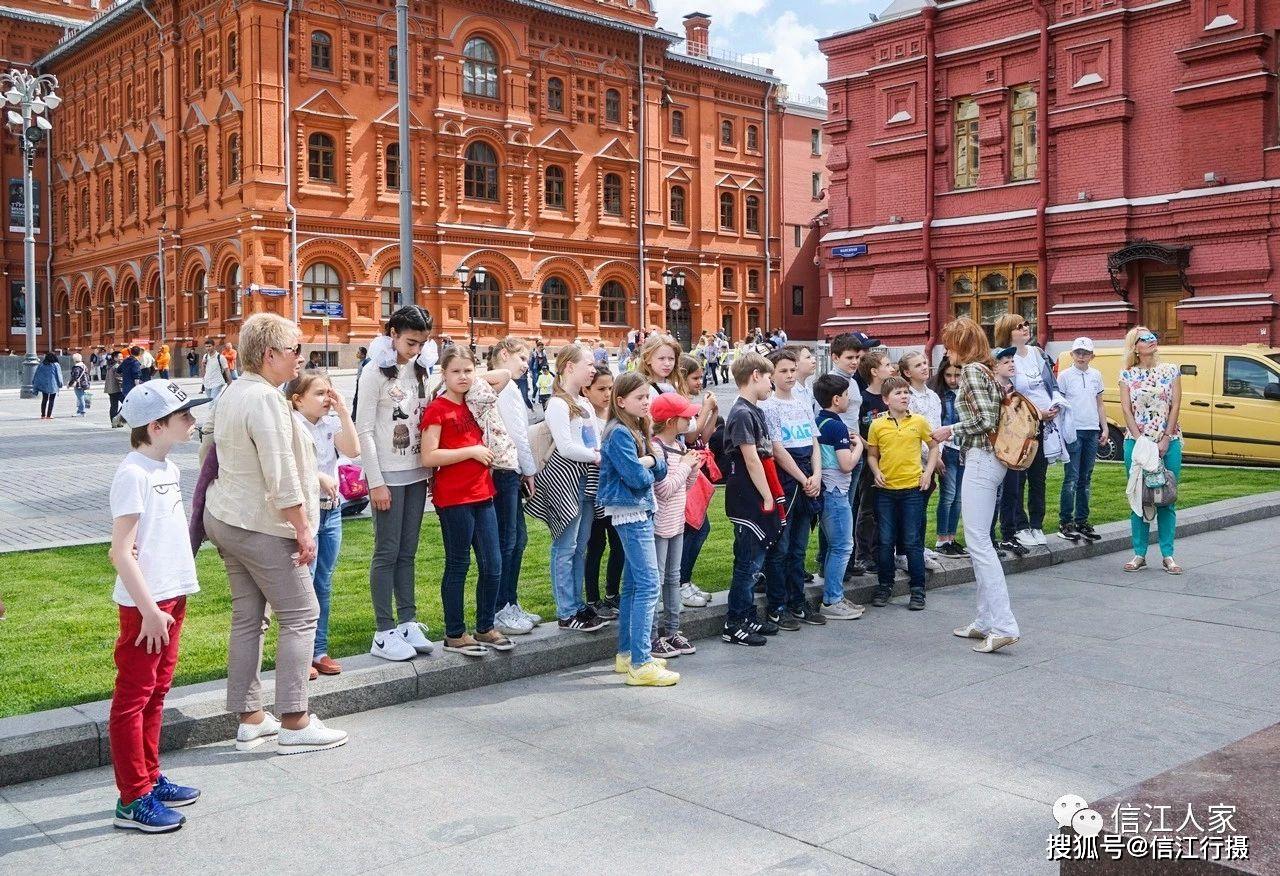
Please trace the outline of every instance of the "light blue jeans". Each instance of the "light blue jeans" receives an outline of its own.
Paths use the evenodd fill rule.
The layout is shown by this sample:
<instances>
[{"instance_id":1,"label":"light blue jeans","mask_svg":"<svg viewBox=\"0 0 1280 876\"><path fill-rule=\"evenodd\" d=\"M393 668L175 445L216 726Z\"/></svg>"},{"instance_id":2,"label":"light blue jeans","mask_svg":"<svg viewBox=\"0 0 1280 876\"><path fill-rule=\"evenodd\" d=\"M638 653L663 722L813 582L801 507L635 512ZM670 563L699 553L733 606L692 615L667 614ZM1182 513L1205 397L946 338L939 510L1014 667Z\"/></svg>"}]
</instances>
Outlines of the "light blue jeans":
<instances>
[{"instance_id":1,"label":"light blue jeans","mask_svg":"<svg viewBox=\"0 0 1280 876\"><path fill-rule=\"evenodd\" d=\"M638 668L651 659L651 634L659 588L658 563L651 515L646 521L617 525L615 528L622 542L625 558L619 606L617 654L630 654L632 668Z\"/></svg>"},{"instance_id":2,"label":"light blue jeans","mask_svg":"<svg viewBox=\"0 0 1280 876\"><path fill-rule=\"evenodd\" d=\"M847 493L840 493L828 488L824 491L822 511L820 518L821 531L825 538L827 550L823 566L824 586L823 602L830 606L844 598L844 578L853 550L853 513Z\"/></svg>"},{"instance_id":3,"label":"light blue jeans","mask_svg":"<svg viewBox=\"0 0 1280 876\"><path fill-rule=\"evenodd\" d=\"M590 536L595 504L583 494L579 486L579 514L551 544L551 573L553 594L559 619L566 620L584 609L583 589L585 578L585 555Z\"/></svg>"},{"instance_id":4,"label":"light blue jeans","mask_svg":"<svg viewBox=\"0 0 1280 876\"><path fill-rule=\"evenodd\" d=\"M340 506L320 512L320 523L317 538L317 554L310 567L313 586L319 606L319 611L314 644L314 659L328 654L328 629L332 587L332 578L342 542L342 518Z\"/></svg>"},{"instance_id":5,"label":"light blue jeans","mask_svg":"<svg viewBox=\"0 0 1280 876\"><path fill-rule=\"evenodd\" d=\"M78 388L74 389L77 403L77 415L84 415L86 411L84 400L86 390Z\"/></svg>"}]
</instances>

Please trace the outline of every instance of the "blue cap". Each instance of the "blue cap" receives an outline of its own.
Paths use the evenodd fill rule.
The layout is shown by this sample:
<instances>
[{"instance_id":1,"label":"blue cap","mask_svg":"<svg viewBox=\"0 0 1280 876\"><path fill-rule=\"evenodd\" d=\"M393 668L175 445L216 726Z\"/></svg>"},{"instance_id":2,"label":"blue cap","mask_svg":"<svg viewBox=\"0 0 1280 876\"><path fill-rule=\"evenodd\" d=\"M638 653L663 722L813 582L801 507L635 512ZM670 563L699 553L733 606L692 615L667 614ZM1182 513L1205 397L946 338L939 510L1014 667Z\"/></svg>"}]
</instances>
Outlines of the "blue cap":
<instances>
[{"instance_id":1,"label":"blue cap","mask_svg":"<svg viewBox=\"0 0 1280 876\"><path fill-rule=\"evenodd\" d=\"M852 332L848 334L858 345L861 349L866 350L874 349L881 345L881 341L862 332Z\"/></svg>"},{"instance_id":2,"label":"blue cap","mask_svg":"<svg viewBox=\"0 0 1280 876\"><path fill-rule=\"evenodd\" d=\"M1016 347L1012 346L1000 348L993 351L994 357L997 361L1001 359L1014 356L1016 353Z\"/></svg>"}]
</instances>

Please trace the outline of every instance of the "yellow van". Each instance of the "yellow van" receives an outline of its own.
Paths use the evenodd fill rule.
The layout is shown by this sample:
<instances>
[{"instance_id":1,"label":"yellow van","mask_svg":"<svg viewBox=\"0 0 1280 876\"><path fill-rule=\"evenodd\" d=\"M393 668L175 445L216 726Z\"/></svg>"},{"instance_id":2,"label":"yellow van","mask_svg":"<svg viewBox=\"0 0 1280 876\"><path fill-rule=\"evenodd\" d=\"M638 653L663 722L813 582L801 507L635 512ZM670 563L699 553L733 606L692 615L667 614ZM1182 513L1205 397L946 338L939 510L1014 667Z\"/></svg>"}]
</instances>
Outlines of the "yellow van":
<instances>
[{"instance_id":1,"label":"yellow van","mask_svg":"<svg viewBox=\"0 0 1280 876\"><path fill-rule=\"evenodd\" d=\"M1280 348L1254 344L1231 347L1195 346L1160 346L1160 360L1181 366L1182 401L1180 421L1184 443L1184 456L1202 461L1280 465ZM1098 347L1092 365L1103 375L1104 399L1112 444L1100 454L1101 458L1121 459L1124 424L1118 385L1123 356L1123 347ZM1058 357L1059 371L1074 365L1069 350Z\"/></svg>"}]
</instances>

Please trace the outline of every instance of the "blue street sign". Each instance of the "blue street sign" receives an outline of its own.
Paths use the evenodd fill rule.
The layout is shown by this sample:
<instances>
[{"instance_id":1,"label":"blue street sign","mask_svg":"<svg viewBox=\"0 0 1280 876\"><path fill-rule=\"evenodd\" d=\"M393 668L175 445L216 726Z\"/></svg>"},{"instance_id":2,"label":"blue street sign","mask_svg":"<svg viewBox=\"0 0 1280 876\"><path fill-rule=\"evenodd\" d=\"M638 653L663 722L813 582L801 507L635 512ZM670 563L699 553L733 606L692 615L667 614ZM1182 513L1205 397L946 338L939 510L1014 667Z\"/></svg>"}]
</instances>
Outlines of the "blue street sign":
<instances>
[{"instance_id":1,"label":"blue street sign","mask_svg":"<svg viewBox=\"0 0 1280 876\"><path fill-rule=\"evenodd\" d=\"M251 287L250 291L264 296L275 297L283 297L287 295L287 290L283 288L273 287L258 286L256 287Z\"/></svg>"},{"instance_id":2,"label":"blue street sign","mask_svg":"<svg viewBox=\"0 0 1280 876\"><path fill-rule=\"evenodd\" d=\"M335 318L342 318L344 315L344 310L341 302L328 302L327 305L325 315Z\"/></svg>"},{"instance_id":3,"label":"blue street sign","mask_svg":"<svg viewBox=\"0 0 1280 876\"><path fill-rule=\"evenodd\" d=\"M306 311L309 315L326 316L334 318L342 318L344 314L343 306L341 302L308 302L306 305Z\"/></svg>"},{"instance_id":4,"label":"blue street sign","mask_svg":"<svg viewBox=\"0 0 1280 876\"><path fill-rule=\"evenodd\" d=\"M851 244L833 247L831 251L832 256L838 258L851 258L861 256L868 253L868 244Z\"/></svg>"}]
</instances>

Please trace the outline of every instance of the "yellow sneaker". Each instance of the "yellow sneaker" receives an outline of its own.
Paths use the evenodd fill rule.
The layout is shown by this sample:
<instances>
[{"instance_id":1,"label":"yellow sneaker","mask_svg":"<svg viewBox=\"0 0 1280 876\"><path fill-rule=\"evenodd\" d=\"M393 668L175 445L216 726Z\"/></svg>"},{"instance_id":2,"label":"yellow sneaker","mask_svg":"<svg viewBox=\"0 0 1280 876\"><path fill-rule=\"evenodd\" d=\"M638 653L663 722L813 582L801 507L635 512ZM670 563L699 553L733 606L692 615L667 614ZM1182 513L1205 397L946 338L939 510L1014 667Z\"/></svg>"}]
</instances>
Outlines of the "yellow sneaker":
<instances>
[{"instance_id":1,"label":"yellow sneaker","mask_svg":"<svg viewBox=\"0 0 1280 876\"><path fill-rule=\"evenodd\" d=\"M654 658L644 664L638 669L632 669L627 673L626 684L636 686L670 686L676 684L680 678L679 673L666 669L658 663L658 658Z\"/></svg>"},{"instance_id":2,"label":"yellow sneaker","mask_svg":"<svg viewBox=\"0 0 1280 876\"><path fill-rule=\"evenodd\" d=\"M615 654L614 672L620 674L625 674L629 673L631 666L630 654L626 653ZM654 657L652 661L657 663L660 667L665 668L667 664L667 659Z\"/></svg>"}]
</instances>

